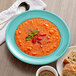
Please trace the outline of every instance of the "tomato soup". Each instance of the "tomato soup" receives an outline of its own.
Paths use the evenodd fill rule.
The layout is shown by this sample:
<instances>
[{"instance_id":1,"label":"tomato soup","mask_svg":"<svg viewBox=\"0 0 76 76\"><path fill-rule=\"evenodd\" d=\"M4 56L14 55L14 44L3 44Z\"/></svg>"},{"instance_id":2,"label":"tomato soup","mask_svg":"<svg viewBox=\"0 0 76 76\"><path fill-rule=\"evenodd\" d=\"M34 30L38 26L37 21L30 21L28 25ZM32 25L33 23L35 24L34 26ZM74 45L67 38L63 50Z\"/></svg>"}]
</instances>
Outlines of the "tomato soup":
<instances>
[{"instance_id":1,"label":"tomato soup","mask_svg":"<svg viewBox=\"0 0 76 76\"><path fill-rule=\"evenodd\" d=\"M61 39L60 33L56 26L51 22L45 19L37 18L31 18L33 19L29 19L20 24L15 33L15 41L19 49L25 53L32 56L36 56L39 57L48 55L55 51L58 47L60 43L60 37Z\"/></svg>"}]
</instances>

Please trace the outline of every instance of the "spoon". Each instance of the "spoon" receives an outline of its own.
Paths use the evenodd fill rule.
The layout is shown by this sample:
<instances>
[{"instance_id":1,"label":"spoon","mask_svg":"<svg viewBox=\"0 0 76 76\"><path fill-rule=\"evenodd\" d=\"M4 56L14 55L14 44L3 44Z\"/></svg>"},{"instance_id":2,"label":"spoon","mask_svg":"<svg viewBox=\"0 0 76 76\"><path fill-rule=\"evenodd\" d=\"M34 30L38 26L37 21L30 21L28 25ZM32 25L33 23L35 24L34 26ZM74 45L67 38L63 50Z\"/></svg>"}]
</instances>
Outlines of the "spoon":
<instances>
[{"instance_id":1,"label":"spoon","mask_svg":"<svg viewBox=\"0 0 76 76\"><path fill-rule=\"evenodd\" d=\"M22 2L18 7L17 15L18 14L19 14L25 11L29 10L30 7L29 4L28 4L24 2Z\"/></svg>"},{"instance_id":2,"label":"spoon","mask_svg":"<svg viewBox=\"0 0 76 76\"><path fill-rule=\"evenodd\" d=\"M29 10L30 6L30 5L25 2L23 2L18 6L16 14L11 17L7 20L0 24L0 30L5 26L8 21L10 21L10 19L11 19L15 16L19 14L28 10Z\"/></svg>"}]
</instances>

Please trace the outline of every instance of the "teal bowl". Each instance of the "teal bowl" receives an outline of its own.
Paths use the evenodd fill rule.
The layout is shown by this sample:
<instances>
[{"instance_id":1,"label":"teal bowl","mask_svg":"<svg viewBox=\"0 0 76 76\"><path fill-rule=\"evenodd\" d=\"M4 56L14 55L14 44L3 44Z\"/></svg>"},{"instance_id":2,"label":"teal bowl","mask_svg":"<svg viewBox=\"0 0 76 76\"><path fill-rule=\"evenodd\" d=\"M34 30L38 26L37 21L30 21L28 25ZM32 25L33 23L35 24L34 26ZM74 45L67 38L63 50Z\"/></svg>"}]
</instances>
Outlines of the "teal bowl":
<instances>
[{"instance_id":1,"label":"teal bowl","mask_svg":"<svg viewBox=\"0 0 76 76\"><path fill-rule=\"evenodd\" d=\"M29 10L31 11L27 11L16 16L9 24L6 30L6 34L5 37L7 46L10 51L15 57L24 62L31 64L37 65L41 65L51 63L55 61L60 58L60 57L64 55L68 48L70 43L70 33L66 24L61 18L50 12L42 10ZM17 46L15 42L15 34L16 30L20 24L26 20L31 19L32 18L42 18L48 20L56 25L59 30L61 35L61 39L59 47L55 50L56 51L51 54L46 56L40 57L36 57L28 55L22 52Z\"/></svg>"}]
</instances>

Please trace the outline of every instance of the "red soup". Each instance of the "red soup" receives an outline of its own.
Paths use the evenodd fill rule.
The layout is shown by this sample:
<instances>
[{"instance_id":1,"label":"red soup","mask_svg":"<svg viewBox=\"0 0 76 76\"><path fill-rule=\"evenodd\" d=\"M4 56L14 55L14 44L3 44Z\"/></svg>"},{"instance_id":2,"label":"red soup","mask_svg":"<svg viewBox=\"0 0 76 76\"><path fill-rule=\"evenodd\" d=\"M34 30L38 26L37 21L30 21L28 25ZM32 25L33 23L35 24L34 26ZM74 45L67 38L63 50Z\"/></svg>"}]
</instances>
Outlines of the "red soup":
<instances>
[{"instance_id":1,"label":"red soup","mask_svg":"<svg viewBox=\"0 0 76 76\"><path fill-rule=\"evenodd\" d=\"M61 39L60 33L56 26L54 24L47 20L39 18L35 18L27 20L20 24L15 33L15 41L19 49L25 53L32 56L38 56L36 57L44 56L48 55L55 51L58 47L60 43L60 37Z\"/></svg>"}]
</instances>

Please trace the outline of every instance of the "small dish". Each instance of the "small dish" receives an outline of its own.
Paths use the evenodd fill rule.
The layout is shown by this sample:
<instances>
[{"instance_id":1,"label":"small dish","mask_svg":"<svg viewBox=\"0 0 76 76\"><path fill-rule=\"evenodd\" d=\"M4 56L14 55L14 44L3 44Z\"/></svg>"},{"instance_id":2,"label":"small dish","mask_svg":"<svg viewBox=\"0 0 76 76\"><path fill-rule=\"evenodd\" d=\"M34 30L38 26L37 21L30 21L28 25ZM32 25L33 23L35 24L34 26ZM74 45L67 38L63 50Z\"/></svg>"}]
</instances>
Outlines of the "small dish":
<instances>
[{"instance_id":1,"label":"small dish","mask_svg":"<svg viewBox=\"0 0 76 76\"><path fill-rule=\"evenodd\" d=\"M59 76L58 75L57 71L52 67L50 66L43 66L39 68L36 73L36 76L39 76L39 73L44 70L48 70L52 71L55 75L55 76Z\"/></svg>"},{"instance_id":2,"label":"small dish","mask_svg":"<svg viewBox=\"0 0 76 76\"><path fill-rule=\"evenodd\" d=\"M58 60L56 65L57 69L58 72L60 76L62 76L63 63L64 60L70 51L72 50L76 51L76 46L73 46L69 47L66 53L59 59Z\"/></svg>"}]
</instances>

